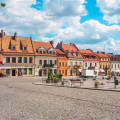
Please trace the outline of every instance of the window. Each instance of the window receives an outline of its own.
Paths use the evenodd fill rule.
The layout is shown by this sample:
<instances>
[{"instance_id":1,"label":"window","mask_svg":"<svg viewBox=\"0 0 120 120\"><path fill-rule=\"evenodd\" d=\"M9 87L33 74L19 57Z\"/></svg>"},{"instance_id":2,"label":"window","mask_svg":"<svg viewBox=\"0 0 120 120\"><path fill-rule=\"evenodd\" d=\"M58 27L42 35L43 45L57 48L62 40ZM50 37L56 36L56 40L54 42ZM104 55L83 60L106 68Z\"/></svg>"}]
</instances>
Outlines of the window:
<instances>
[{"instance_id":1,"label":"window","mask_svg":"<svg viewBox=\"0 0 120 120\"><path fill-rule=\"evenodd\" d=\"M16 63L16 57L12 57L12 63Z\"/></svg>"},{"instance_id":2,"label":"window","mask_svg":"<svg viewBox=\"0 0 120 120\"><path fill-rule=\"evenodd\" d=\"M9 75L10 73L10 69L6 69L6 74Z\"/></svg>"},{"instance_id":3,"label":"window","mask_svg":"<svg viewBox=\"0 0 120 120\"><path fill-rule=\"evenodd\" d=\"M33 61L32 57L29 57L29 63L32 63L33 62L32 59Z\"/></svg>"},{"instance_id":4,"label":"window","mask_svg":"<svg viewBox=\"0 0 120 120\"><path fill-rule=\"evenodd\" d=\"M43 54L45 54L45 51L43 51Z\"/></svg>"},{"instance_id":5,"label":"window","mask_svg":"<svg viewBox=\"0 0 120 120\"><path fill-rule=\"evenodd\" d=\"M118 63L118 67L119 69L119 65Z\"/></svg>"},{"instance_id":6,"label":"window","mask_svg":"<svg viewBox=\"0 0 120 120\"><path fill-rule=\"evenodd\" d=\"M59 66L61 66L61 62L59 62Z\"/></svg>"},{"instance_id":7,"label":"window","mask_svg":"<svg viewBox=\"0 0 120 120\"><path fill-rule=\"evenodd\" d=\"M61 70L59 70L59 74L61 74Z\"/></svg>"},{"instance_id":8,"label":"window","mask_svg":"<svg viewBox=\"0 0 120 120\"><path fill-rule=\"evenodd\" d=\"M52 53L55 54L55 52Z\"/></svg>"},{"instance_id":9,"label":"window","mask_svg":"<svg viewBox=\"0 0 120 120\"><path fill-rule=\"evenodd\" d=\"M22 57L18 57L18 63L22 63Z\"/></svg>"},{"instance_id":10,"label":"window","mask_svg":"<svg viewBox=\"0 0 120 120\"><path fill-rule=\"evenodd\" d=\"M64 62L62 62L62 66L64 66Z\"/></svg>"},{"instance_id":11,"label":"window","mask_svg":"<svg viewBox=\"0 0 120 120\"><path fill-rule=\"evenodd\" d=\"M57 62L55 59L55 64L56 66Z\"/></svg>"},{"instance_id":12,"label":"window","mask_svg":"<svg viewBox=\"0 0 120 120\"><path fill-rule=\"evenodd\" d=\"M29 75L33 74L32 73L32 68L29 68Z\"/></svg>"},{"instance_id":13,"label":"window","mask_svg":"<svg viewBox=\"0 0 120 120\"><path fill-rule=\"evenodd\" d=\"M73 56L76 56L76 53L73 53Z\"/></svg>"},{"instance_id":14,"label":"window","mask_svg":"<svg viewBox=\"0 0 120 120\"><path fill-rule=\"evenodd\" d=\"M54 74L57 74L57 70L55 68L54 70Z\"/></svg>"},{"instance_id":15,"label":"window","mask_svg":"<svg viewBox=\"0 0 120 120\"><path fill-rule=\"evenodd\" d=\"M44 70L44 74L46 77L47 73L47 70L45 68Z\"/></svg>"},{"instance_id":16,"label":"window","mask_svg":"<svg viewBox=\"0 0 120 120\"><path fill-rule=\"evenodd\" d=\"M16 50L16 46L14 44L12 47L12 50Z\"/></svg>"},{"instance_id":17,"label":"window","mask_svg":"<svg viewBox=\"0 0 120 120\"><path fill-rule=\"evenodd\" d=\"M65 66L67 66L67 62L65 62Z\"/></svg>"},{"instance_id":18,"label":"window","mask_svg":"<svg viewBox=\"0 0 120 120\"><path fill-rule=\"evenodd\" d=\"M73 64L73 62L70 62L71 67Z\"/></svg>"},{"instance_id":19,"label":"window","mask_svg":"<svg viewBox=\"0 0 120 120\"><path fill-rule=\"evenodd\" d=\"M64 74L64 70L62 70L63 75Z\"/></svg>"},{"instance_id":20,"label":"window","mask_svg":"<svg viewBox=\"0 0 120 120\"><path fill-rule=\"evenodd\" d=\"M23 74L26 75L27 75L27 68L24 68L23 70Z\"/></svg>"},{"instance_id":21,"label":"window","mask_svg":"<svg viewBox=\"0 0 120 120\"><path fill-rule=\"evenodd\" d=\"M116 69L116 65L115 63L115 67Z\"/></svg>"},{"instance_id":22,"label":"window","mask_svg":"<svg viewBox=\"0 0 120 120\"><path fill-rule=\"evenodd\" d=\"M81 65L82 65L81 61L80 64Z\"/></svg>"},{"instance_id":23,"label":"window","mask_svg":"<svg viewBox=\"0 0 120 120\"><path fill-rule=\"evenodd\" d=\"M42 54L42 51L40 51L40 54Z\"/></svg>"},{"instance_id":24,"label":"window","mask_svg":"<svg viewBox=\"0 0 120 120\"><path fill-rule=\"evenodd\" d=\"M85 67L87 67L87 63L85 63Z\"/></svg>"},{"instance_id":25,"label":"window","mask_svg":"<svg viewBox=\"0 0 120 120\"><path fill-rule=\"evenodd\" d=\"M77 65L77 62L75 62L75 65Z\"/></svg>"},{"instance_id":26,"label":"window","mask_svg":"<svg viewBox=\"0 0 120 120\"><path fill-rule=\"evenodd\" d=\"M44 64L47 64L47 60L44 60Z\"/></svg>"},{"instance_id":27,"label":"window","mask_svg":"<svg viewBox=\"0 0 120 120\"><path fill-rule=\"evenodd\" d=\"M10 63L10 57L6 57L6 63Z\"/></svg>"},{"instance_id":28,"label":"window","mask_svg":"<svg viewBox=\"0 0 120 120\"><path fill-rule=\"evenodd\" d=\"M52 51L50 51L49 54L52 54Z\"/></svg>"},{"instance_id":29,"label":"window","mask_svg":"<svg viewBox=\"0 0 120 120\"><path fill-rule=\"evenodd\" d=\"M95 65L96 66L97 66L96 62Z\"/></svg>"},{"instance_id":30,"label":"window","mask_svg":"<svg viewBox=\"0 0 120 120\"><path fill-rule=\"evenodd\" d=\"M27 57L24 57L24 63L27 63Z\"/></svg>"},{"instance_id":31,"label":"window","mask_svg":"<svg viewBox=\"0 0 120 120\"><path fill-rule=\"evenodd\" d=\"M100 68L102 68L102 65L100 65Z\"/></svg>"},{"instance_id":32,"label":"window","mask_svg":"<svg viewBox=\"0 0 120 120\"><path fill-rule=\"evenodd\" d=\"M92 63L90 63L90 68L92 65Z\"/></svg>"},{"instance_id":33,"label":"window","mask_svg":"<svg viewBox=\"0 0 120 120\"><path fill-rule=\"evenodd\" d=\"M39 64L42 65L42 60L39 60Z\"/></svg>"},{"instance_id":34,"label":"window","mask_svg":"<svg viewBox=\"0 0 120 120\"><path fill-rule=\"evenodd\" d=\"M25 46L24 45L23 50L27 50L27 46Z\"/></svg>"},{"instance_id":35,"label":"window","mask_svg":"<svg viewBox=\"0 0 120 120\"><path fill-rule=\"evenodd\" d=\"M50 60L50 64L52 64L52 60Z\"/></svg>"}]
</instances>

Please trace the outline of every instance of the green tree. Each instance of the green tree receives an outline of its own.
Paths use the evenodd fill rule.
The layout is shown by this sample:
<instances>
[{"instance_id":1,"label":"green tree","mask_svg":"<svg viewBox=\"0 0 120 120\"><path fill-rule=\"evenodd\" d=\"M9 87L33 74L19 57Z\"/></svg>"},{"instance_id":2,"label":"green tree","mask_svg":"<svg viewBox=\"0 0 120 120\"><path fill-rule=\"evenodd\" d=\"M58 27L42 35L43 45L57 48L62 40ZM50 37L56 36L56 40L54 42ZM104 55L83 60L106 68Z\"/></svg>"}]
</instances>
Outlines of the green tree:
<instances>
[{"instance_id":1,"label":"green tree","mask_svg":"<svg viewBox=\"0 0 120 120\"><path fill-rule=\"evenodd\" d=\"M0 3L0 6L5 7L7 5L4 3Z\"/></svg>"}]
</instances>

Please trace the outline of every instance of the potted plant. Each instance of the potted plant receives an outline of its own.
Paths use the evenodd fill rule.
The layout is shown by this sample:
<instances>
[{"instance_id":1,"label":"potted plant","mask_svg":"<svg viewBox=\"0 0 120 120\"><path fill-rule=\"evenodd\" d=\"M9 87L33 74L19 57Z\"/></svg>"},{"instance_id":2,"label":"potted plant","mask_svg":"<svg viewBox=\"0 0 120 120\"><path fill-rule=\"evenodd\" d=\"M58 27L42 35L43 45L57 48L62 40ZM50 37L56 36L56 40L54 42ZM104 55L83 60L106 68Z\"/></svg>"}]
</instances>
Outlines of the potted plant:
<instances>
[{"instance_id":1,"label":"potted plant","mask_svg":"<svg viewBox=\"0 0 120 120\"><path fill-rule=\"evenodd\" d=\"M62 84L63 87L64 85L64 81L63 79L61 84Z\"/></svg>"}]
</instances>

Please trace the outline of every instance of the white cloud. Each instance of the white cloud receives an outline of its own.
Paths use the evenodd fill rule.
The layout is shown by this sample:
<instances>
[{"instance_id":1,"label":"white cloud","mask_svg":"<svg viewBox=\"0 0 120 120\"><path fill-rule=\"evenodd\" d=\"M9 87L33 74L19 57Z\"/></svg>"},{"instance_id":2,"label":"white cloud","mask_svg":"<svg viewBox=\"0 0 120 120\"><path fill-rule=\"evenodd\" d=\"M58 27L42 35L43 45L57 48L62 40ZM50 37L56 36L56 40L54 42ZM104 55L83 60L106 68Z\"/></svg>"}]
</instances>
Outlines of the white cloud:
<instances>
[{"instance_id":1,"label":"white cloud","mask_svg":"<svg viewBox=\"0 0 120 120\"><path fill-rule=\"evenodd\" d=\"M119 23L120 21L120 0L97 0L97 5L100 9L100 10L104 15L103 19L109 22L110 23Z\"/></svg>"},{"instance_id":2,"label":"white cloud","mask_svg":"<svg viewBox=\"0 0 120 120\"><path fill-rule=\"evenodd\" d=\"M79 24L78 22L80 18L79 19L77 18L78 19L73 19L71 20L71 24L65 29L60 29L57 36L55 37L56 41L58 39L62 41L73 42L83 44L95 44L103 42L103 41L107 41L110 37L110 35L114 35L115 33L115 35L120 34L120 26L117 25L107 26L100 23L98 21L92 20L87 21L81 24L80 25L80 21ZM75 25L74 23L78 23L78 24Z\"/></svg>"},{"instance_id":3,"label":"white cloud","mask_svg":"<svg viewBox=\"0 0 120 120\"><path fill-rule=\"evenodd\" d=\"M45 6L47 13L47 15L60 17L69 16L79 16L83 15L83 16L87 14L87 13L84 3L86 3L85 0L74 0L76 1L72 0L45 0Z\"/></svg>"}]
</instances>

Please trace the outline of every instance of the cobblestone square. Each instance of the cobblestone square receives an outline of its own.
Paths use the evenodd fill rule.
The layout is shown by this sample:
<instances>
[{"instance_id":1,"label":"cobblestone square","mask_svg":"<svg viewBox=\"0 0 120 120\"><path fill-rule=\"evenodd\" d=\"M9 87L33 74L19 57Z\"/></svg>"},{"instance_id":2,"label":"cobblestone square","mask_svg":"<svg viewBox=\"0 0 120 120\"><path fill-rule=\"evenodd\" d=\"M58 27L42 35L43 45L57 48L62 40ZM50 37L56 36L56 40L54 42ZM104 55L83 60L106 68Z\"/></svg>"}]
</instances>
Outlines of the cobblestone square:
<instances>
[{"instance_id":1,"label":"cobblestone square","mask_svg":"<svg viewBox=\"0 0 120 120\"><path fill-rule=\"evenodd\" d=\"M120 94L119 92L107 91L91 90L62 87L51 86L37 85L32 84L33 82L37 82L41 81L41 78L36 78L30 77L28 78L0 78L0 104L1 108L0 111L0 120L119 120L120 118Z\"/></svg>"}]
</instances>

